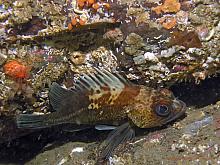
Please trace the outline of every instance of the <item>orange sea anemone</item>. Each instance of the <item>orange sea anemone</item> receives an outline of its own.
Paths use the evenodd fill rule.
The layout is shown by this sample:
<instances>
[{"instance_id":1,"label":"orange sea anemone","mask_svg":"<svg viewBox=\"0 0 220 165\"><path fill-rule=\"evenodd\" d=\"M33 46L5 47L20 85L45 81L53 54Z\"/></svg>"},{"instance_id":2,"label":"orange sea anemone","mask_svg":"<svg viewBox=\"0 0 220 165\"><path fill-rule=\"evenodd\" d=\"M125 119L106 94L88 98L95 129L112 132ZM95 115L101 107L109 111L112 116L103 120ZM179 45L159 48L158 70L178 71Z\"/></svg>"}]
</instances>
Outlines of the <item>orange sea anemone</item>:
<instances>
[{"instance_id":1,"label":"orange sea anemone","mask_svg":"<svg viewBox=\"0 0 220 165\"><path fill-rule=\"evenodd\" d=\"M4 72L5 74L15 79L24 79L28 77L28 73L30 69L29 67L16 60L13 60L8 62L3 66Z\"/></svg>"}]
</instances>

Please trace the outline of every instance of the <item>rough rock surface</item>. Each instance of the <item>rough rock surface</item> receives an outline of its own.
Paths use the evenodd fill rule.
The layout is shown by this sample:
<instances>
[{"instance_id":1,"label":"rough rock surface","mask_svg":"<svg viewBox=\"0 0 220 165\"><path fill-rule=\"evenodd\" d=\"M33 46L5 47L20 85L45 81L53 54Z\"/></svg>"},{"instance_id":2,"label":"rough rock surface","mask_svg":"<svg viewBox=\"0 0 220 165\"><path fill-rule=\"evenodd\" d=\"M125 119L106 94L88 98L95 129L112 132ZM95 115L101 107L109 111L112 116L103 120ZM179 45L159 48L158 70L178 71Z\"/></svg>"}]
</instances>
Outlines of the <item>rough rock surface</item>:
<instances>
[{"instance_id":1,"label":"rough rock surface","mask_svg":"<svg viewBox=\"0 0 220 165\"><path fill-rule=\"evenodd\" d=\"M47 130L36 132L17 129L13 118L20 113L47 113L51 111L48 98L48 90L51 82L56 81L69 87L80 74L88 71L92 71L94 66L114 71L121 72L130 80L135 83L155 87L163 86L168 87L176 86L175 91L177 96L181 96L181 82L196 84L213 76L218 76L220 64L220 44L219 1L209 0L204 1L198 0L165 0L161 1L143 0L124 0L100 1L98 9L93 6L84 6L80 7L76 0L18 0L0 0L0 136L0 142L4 146L0 155L0 160L6 161L4 158L10 150L15 155L10 162L19 162L18 156L22 156L20 162L33 158L47 144L63 138L55 136L61 129ZM205 134L206 128L214 127L214 124L210 124L201 131L201 136L189 139L190 144L182 137L184 129L189 124L201 119L190 117L195 113L197 117L204 110L218 109L218 104L201 109L189 109L187 117L181 121L180 129L178 123L171 127L138 137L142 141L128 145L127 153L119 150L120 156L112 158L111 164L122 164L127 159L127 164L138 161L155 162L167 161L171 163L177 161L177 158L189 161L197 161L196 155L201 155L201 161L212 161L217 162L218 148L217 133L210 131L210 138ZM63 146L42 153L28 163L37 164L33 161L44 163L52 162L47 157L54 155L54 162L62 165L62 161L77 164L88 156L88 164L94 163L95 154L90 153L97 150L97 138L92 138L93 143L85 144L82 139L89 140L77 132L78 139L84 143L68 142ZM197 105L204 106L205 102L213 98L210 104L214 103L219 99L218 90L212 91L211 85L207 84L209 97L200 101ZM184 95L187 106L194 105L194 100L201 95L191 97L192 92ZM20 68L20 73L16 69L5 67L10 61L17 61ZM88 148L83 150L84 154L72 152L73 148L78 146ZM34 142L43 137L33 149L36 151L29 152ZM28 134L29 142L17 138ZM209 113L214 118L219 115L217 110ZM156 147L154 152L150 153L141 151ZM62 156L57 156L58 150L65 150ZM207 150L213 151L215 153L210 153L211 157L205 155ZM104 135L95 131L102 141ZM23 156L25 151L29 151L28 156ZM151 136L157 142L150 142ZM71 134L72 140L77 138ZM160 154L162 149L166 155ZM195 153L188 152L191 148ZM67 136L66 132L62 134L63 136Z\"/></svg>"}]
</instances>

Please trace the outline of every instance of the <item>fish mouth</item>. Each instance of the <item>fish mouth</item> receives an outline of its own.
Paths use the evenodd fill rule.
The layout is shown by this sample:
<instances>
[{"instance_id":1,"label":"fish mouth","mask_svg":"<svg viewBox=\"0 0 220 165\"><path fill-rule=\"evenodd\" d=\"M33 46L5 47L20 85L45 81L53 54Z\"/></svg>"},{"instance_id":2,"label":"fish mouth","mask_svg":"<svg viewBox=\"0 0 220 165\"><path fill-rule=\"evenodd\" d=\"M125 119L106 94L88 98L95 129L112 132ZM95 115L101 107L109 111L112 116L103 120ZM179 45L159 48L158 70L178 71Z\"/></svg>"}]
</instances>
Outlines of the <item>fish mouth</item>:
<instances>
[{"instance_id":1,"label":"fish mouth","mask_svg":"<svg viewBox=\"0 0 220 165\"><path fill-rule=\"evenodd\" d=\"M176 113L168 118L166 122L167 123L168 123L180 117L185 113L186 109L186 104L182 101L178 99L174 99L176 100L173 100L173 105L174 109L179 109L181 110L177 113Z\"/></svg>"}]
</instances>

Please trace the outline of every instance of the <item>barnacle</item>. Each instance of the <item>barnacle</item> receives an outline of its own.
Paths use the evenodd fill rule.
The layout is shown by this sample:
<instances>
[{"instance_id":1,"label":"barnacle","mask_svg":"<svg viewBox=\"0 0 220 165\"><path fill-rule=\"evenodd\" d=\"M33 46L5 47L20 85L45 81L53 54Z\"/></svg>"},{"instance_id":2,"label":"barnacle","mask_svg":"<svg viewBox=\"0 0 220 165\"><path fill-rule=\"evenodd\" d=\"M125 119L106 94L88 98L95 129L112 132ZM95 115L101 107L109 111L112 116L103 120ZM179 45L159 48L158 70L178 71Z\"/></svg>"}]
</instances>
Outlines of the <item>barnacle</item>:
<instances>
[{"instance_id":1,"label":"barnacle","mask_svg":"<svg viewBox=\"0 0 220 165\"><path fill-rule=\"evenodd\" d=\"M184 46L186 49L191 48L201 48L202 46L202 45L197 33L194 31L188 31L190 32L184 31L174 31L169 42L169 46L177 45Z\"/></svg>"},{"instance_id":2,"label":"barnacle","mask_svg":"<svg viewBox=\"0 0 220 165\"><path fill-rule=\"evenodd\" d=\"M5 74L15 79L24 79L28 77L28 73L30 69L29 67L20 62L16 60L13 60L8 62L3 66L4 72Z\"/></svg>"},{"instance_id":3,"label":"barnacle","mask_svg":"<svg viewBox=\"0 0 220 165\"><path fill-rule=\"evenodd\" d=\"M173 12L178 12L180 9L181 4L176 0L165 0L164 4L162 5L156 6L158 7L153 7L152 10L158 14L158 15L162 13L162 12L166 13Z\"/></svg>"}]
</instances>

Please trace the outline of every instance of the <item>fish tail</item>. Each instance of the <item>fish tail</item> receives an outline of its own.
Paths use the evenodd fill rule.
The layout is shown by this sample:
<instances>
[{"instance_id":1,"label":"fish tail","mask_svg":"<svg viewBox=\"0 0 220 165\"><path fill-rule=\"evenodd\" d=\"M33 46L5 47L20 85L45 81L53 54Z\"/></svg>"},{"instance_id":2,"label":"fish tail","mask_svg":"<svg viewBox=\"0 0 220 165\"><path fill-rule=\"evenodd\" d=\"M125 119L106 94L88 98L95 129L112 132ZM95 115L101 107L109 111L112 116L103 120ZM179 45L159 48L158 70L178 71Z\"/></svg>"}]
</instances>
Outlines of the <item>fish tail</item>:
<instances>
[{"instance_id":1,"label":"fish tail","mask_svg":"<svg viewBox=\"0 0 220 165\"><path fill-rule=\"evenodd\" d=\"M48 115L41 115L25 114L19 114L21 115L17 116L17 127L20 128L25 128L36 129L45 128L51 125L47 122L46 117Z\"/></svg>"}]
</instances>

